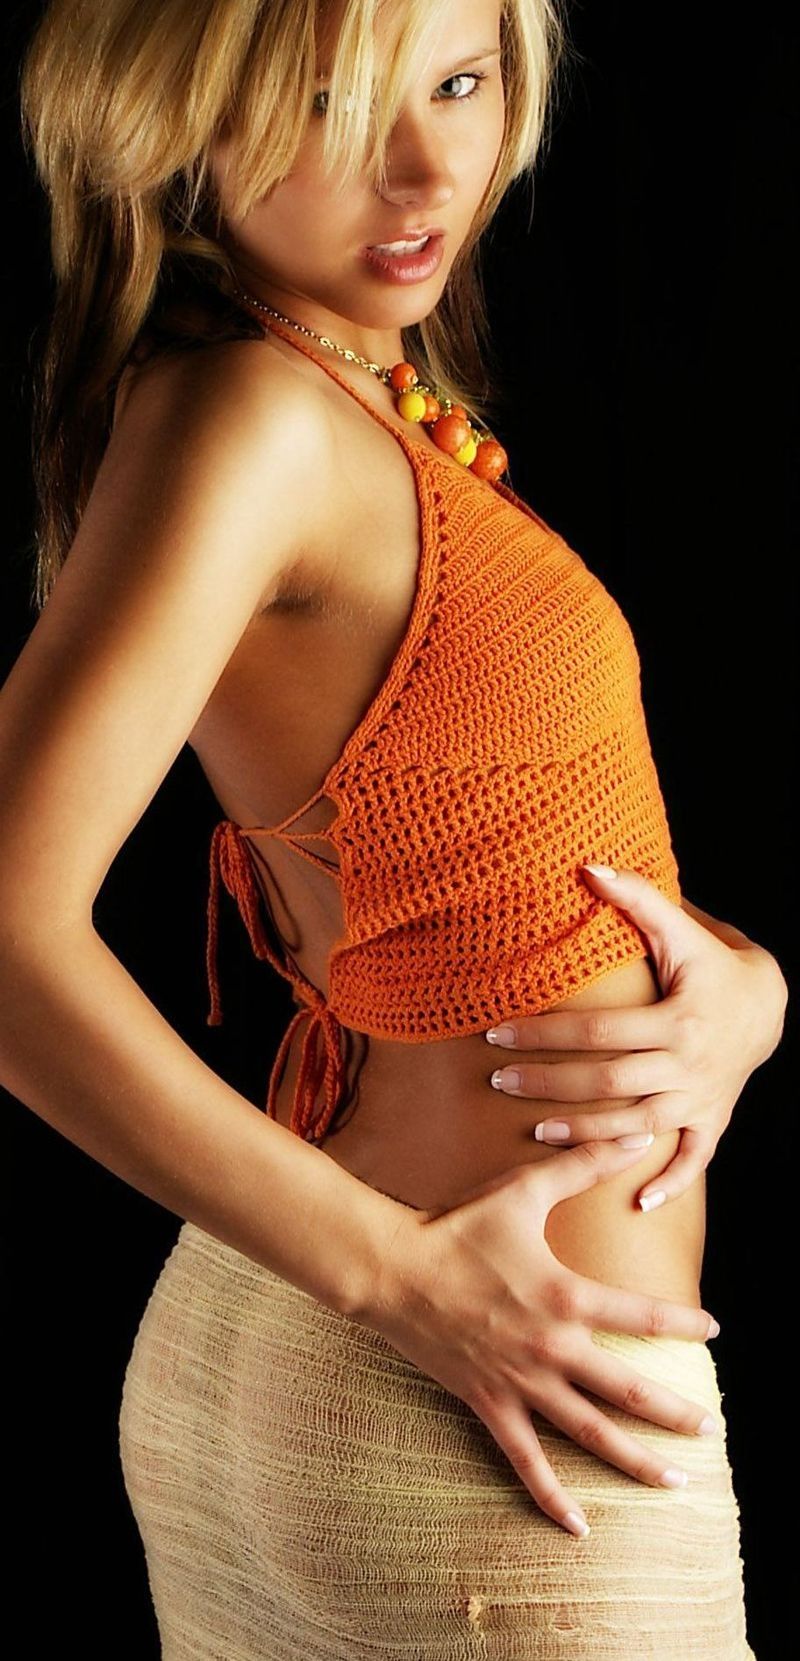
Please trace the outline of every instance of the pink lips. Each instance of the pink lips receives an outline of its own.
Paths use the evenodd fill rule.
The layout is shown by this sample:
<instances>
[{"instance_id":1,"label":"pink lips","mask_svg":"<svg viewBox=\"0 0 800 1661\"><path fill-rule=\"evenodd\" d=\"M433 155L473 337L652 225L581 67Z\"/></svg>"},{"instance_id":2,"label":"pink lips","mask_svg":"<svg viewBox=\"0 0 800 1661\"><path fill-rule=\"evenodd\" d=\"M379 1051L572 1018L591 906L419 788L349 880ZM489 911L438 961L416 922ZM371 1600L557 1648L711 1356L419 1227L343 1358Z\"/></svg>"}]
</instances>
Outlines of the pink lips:
<instances>
[{"instance_id":1,"label":"pink lips","mask_svg":"<svg viewBox=\"0 0 800 1661\"><path fill-rule=\"evenodd\" d=\"M394 254L379 253L375 247L365 247L361 255L372 271L386 280L403 283L411 283L426 280L435 272L441 262L444 246L444 233L434 231L423 249L416 253ZM397 237L390 240L416 240L410 237Z\"/></svg>"}]
</instances>

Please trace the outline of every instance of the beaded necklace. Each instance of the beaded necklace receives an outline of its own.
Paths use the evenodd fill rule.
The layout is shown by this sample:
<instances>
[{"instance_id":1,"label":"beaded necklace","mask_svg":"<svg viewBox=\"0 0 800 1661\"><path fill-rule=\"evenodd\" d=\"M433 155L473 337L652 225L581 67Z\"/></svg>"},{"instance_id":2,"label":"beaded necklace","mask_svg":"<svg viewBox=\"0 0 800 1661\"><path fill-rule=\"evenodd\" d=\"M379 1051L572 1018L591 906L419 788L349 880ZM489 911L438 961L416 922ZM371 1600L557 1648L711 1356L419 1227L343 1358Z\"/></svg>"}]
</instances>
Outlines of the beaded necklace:
<instances>
[{"instance_id":1,"label":"beaded necklace","mask_svg":"<svg viewBox=\"0 0 800 1661\"><path fill-rule=\"evenodd\" d=\"M485 428L482 432L471 422L463 405L434 390L419 380L413 365L403 360L388 368L371 361L308 327L294 321L235 285L238 295L250 304L333 350L348 361L356 363L371 372L395 393L395 408L404 419L425 425L438 448L469 469L480 478L492 482L508 469L508 456L504 448Z\"/></svg>"}]
</instances>

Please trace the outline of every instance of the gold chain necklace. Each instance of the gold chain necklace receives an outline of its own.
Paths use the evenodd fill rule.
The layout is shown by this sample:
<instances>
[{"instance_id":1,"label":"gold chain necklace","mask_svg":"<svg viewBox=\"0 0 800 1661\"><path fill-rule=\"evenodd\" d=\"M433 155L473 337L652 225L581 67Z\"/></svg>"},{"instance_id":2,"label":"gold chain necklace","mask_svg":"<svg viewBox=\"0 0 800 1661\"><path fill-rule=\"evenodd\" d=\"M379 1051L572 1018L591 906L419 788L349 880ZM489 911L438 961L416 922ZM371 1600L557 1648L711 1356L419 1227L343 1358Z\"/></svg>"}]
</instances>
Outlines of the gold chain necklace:
<instances>
[{"instance_id":1,"label":"gold chain necklace","mask_svg":"<svg viewBox=\"0 0 800 1661\"><path fill-rule=\"evenodd\" d=\"M391 388L395 395L395 408L404 419L425 425L437 446L482 479L493 482L508 468L508 457L504 448L487 430L481 431L471 422L463 405L421 383L412 364L403 360L388 368L371 361L308 327L296 322L235 285L236 291L242 299L301 333L312 337L344 358L366 369Z\"/></svg>"}]
</instances>

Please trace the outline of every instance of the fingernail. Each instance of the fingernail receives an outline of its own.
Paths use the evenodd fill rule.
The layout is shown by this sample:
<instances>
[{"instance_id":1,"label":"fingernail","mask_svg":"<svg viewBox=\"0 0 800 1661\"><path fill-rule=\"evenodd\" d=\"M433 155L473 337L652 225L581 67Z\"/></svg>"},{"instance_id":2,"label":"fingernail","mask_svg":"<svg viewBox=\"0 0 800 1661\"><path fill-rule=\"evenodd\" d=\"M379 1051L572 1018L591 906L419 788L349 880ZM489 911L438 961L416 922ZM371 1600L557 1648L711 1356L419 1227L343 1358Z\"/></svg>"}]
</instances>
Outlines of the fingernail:
<instances>
[{"instance_id":1,"label":"fingernail","mask_svg":"<svg viewBox=\"0 0 800 1661\"><path fill-rule=\"evenodd\" d=\"M716 1422L710 1415L706 1415L698 1427L698 1434L706 1436L716 1433L718 1428Z\"/></svg>"},{"instance_id":2,"label":"fingernail","mask_svg":"<svg viewBox=\"0 0 800 1661\"><path fill-rule=\"evenodd\" d=\"M719 1322L715 1318L711 1317L707 1337L709 1339L717 1337L721 1330Z\"/></svg>"},{"instance_id":3,"label":"fingernail","mask_svg":"<svg viewBox=\"0 0 800 1661\"><path fill-rule=\"evenodd\" d=\"M564 1522L571 1532L580 1537L584 1537L591 1532L589 1525L583 1517L574 1512L570 1512L565 1515Z\"/></svg>"},{"instance_id":4,"label":"fingernail","mask_svg":"<svg viewBox=\"0 0 800 1661\"><path fill-rule=\"evenodd\" d=\"M660 1484L671 1488L684 1487L688 1484L688 1475L685 1471L672 1469L669 1469L664 1471L659 1479Z\"/></svg>"},{"instance_id":5,"label":"fingernail","mask_svg":"<svg viewBox=\"0 0 800 1661\"><path fill-rule=\"evenodd\" d=\"M556 1121L542 1121L535 1127L534 1136L535 1140L551 1143L565 1140L570 1137L570 1128L567 1123Z\"/></svg>"},{"instance_id":6,"label":"fingernail","mask_svg":"<svg viewBox=\"0 0 800 1661\"><path fill-rule=\"evenodd\" d=\"M491 1085L498 1090L512 1090L519 1089L521 1082L521 1075L516 1069L507 1068L505 1069L497 1069L491 1076Z\"/></svg>"},{"instance_id":7,"label":"fingernail","mask_svg":"<svg viewBox=\"0 0 800 1661\"><path fill-rule=\"evenodd\" d=\"M665 1191L654 1191L641 1197L639 1202L642 1210L646 1212L651 1210L661 1205L666 1199L666 1195Z\"/></svg>"},{"instance_id":8,"label":"fingernail","mask_svg":"<svg viewBox=\"0 0 800 1661\"><path fill-rule=\"evenodd\" d=\"M496 1028L488 1030L485 1035L488 1042L500 1045L514 1045L516 1042L516 1031L512 1026L506 1025L502 1025Z\"/></svg>"},{"instance_id":9,"label":"fingernail","mask_svg":"<svg viewBox=\"0 0 800 1661\"><path fill-rule=\"evenodd\" d=\"M581 867L596 876L603 879L611 879L616 878L617 874L616 869L610 866L602 864L591 864L587 863Z\"/></svg>"},{"instance_id":10,"label":"fingernail","mask_svg":"<svg viewBox=\"0 0 800 1661\"><path fill-rule=\"evenodd\" d=\"M616 1139L617 1144L625 1148L643 1148L650 1145L654 1140L654 1133L642 1133L623 1136Z\"/></svg>"}]
</instances>

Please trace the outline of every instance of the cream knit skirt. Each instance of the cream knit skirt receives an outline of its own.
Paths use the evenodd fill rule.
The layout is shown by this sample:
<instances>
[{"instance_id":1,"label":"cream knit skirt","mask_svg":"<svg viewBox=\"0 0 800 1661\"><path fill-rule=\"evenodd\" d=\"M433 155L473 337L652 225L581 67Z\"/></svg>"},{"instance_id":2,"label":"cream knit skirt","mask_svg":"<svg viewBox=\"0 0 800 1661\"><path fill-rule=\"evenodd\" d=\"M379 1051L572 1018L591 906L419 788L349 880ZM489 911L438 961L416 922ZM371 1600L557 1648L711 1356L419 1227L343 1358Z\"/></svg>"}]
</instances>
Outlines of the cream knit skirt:
<instances>
[{"instance_id":1,"label":"cream knit skirt","mask_svg":"<svg viewBox=\"0 0 800 1661\"><path fill-rule=\"evenodd\" d=\"M603 1411L690 1474L686 1490L652 1489L584 1450L535 1412L531 1415L547 1456L585 1510L592 1533L581 1541L542 1514L479 1417L372 1330L353 1323L187 1221L145 1307L125 1374L119 1424L123 1477L143 1544L164 1661L455 1661L475 1657L533 1661L756 1661L746 1637L738 1510L726 1453L722 1404L712 1355L703 1343L599 1333L594 1337L641 1372L710 1409L723 1429L704 1439L661 1429L602 1402Z\"/></svg>"}]
</instances>

